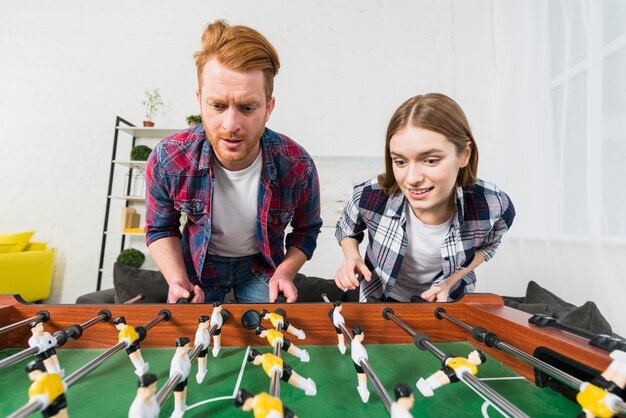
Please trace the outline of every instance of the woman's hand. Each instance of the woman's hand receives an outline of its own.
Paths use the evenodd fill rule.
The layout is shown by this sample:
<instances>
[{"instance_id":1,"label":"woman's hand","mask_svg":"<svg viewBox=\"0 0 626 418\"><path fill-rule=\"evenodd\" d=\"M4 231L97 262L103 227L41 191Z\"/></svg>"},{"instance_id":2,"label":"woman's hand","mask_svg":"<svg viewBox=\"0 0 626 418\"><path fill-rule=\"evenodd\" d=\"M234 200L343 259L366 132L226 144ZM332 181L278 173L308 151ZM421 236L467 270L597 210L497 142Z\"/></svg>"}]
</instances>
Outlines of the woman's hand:
<instances>
[{"instance_id":1,"label":"woman's hand","mask_svg":"<svg viewBox=\"0 0 626 418\"><path fill-rule=\"evenodd\" d=\"M342 263L335 275L334 279L337 286L344 291L356 289L360 284L358 277L359 273L368 283L371 279L371 273L362 258L347 258Z\"/></svg>"},{"instance_id":2,"label":"woman's hand","mask_svg":"<svg viewBox=\"0 0 626 418\"><path fill-rule=\"evenodd\" d=\"M444 282L440 283L441 284L434 285L429 289L421 294L421 298L429 302L447 302L449 297L449 287Z\"/></svg>"}]
</instances>

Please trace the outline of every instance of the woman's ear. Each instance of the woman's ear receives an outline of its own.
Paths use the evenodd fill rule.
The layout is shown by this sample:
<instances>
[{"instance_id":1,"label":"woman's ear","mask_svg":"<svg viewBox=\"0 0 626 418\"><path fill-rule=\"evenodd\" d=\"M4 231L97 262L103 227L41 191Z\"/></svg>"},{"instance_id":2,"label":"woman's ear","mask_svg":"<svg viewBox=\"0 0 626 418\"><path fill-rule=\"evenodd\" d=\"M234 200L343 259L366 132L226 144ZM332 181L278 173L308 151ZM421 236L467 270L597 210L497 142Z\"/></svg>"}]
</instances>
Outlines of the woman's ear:
<instances>
[{"instance_id":1,"label":"woman's ear","mask_svg":"<svg viewBox=\"0 0 626 418\"><path fill-rule=\"evenodd\" d=\"M472 145L471 141L468 140L465 148L461 156L461 168L462 168L468 165L471 155L472 149Z\"/></svg>"}]
</instances>

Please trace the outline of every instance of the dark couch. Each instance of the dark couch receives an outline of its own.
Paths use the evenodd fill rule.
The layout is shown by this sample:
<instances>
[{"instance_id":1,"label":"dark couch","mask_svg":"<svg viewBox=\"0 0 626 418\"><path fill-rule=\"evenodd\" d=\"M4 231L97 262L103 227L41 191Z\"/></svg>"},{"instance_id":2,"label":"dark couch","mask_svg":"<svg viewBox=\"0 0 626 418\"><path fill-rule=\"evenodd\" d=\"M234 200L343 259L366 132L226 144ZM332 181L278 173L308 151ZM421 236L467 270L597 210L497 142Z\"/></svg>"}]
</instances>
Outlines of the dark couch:
<instances>
[{"instance_id":1,"label":"dark couch","mask_svg":"<svg viewBox=\"0 0 626 418\"><path fill-rule=\"evenodd\" d=\"M105 304L122 303L135 297L140 293L145 294L142 303L166 303L168 287L163 275L158 271L144 270L131 267L115 262L113 272L114 288L94 292L80 296L76 299L76 304ZM294 280L298 293L298 302L323 302L321 294L326 294L331 301L338 300L345 302L358 302L358 289L344 292L337 288L333 280L324 279L297 274ZM226 302L234 299L232 294L227 294L225 298Z\"/></svg>"}]
</instances>

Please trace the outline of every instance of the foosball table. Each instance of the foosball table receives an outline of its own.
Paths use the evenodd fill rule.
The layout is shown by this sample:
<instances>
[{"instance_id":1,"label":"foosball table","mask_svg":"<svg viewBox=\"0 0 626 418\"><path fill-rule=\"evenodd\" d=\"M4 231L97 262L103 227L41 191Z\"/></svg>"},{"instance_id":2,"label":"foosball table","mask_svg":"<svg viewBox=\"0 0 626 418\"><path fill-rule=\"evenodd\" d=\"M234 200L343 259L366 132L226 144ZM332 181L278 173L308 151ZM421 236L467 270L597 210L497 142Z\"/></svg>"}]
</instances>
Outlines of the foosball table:
<instances>
[{"instance_id":1,"label":"foosball table","mask_svg":"<svg viewBox=\"0 0 626 418\"><path fill-rule=\"evenodd\" d=\"M194 378L197 365L193 363L187 384L185 416L238 417L253 416L234 405L238 390L244 388L253 393L268 392L270 378L250 360L250 349L268 354L272 348L245 322L252 312L280 310L288 322L305 332L306 338L300 339L285 332L285 337L311 357L307 362L286 352L281 356L296 374L315 380L316 394L310 397L296 387L284 384L279 398L297 417L389 417L395 384L403 382L414 388L413 416L516 416L476 388L480 383L503 398L524 416L576 416L582 409L573 399L577 392L553 376L497 345L510 346L584 382L593 380L612 363L608 352L592 346L583 338L561 330L542 328L529 324L529 314L505 306L499 296L488 294L468 294L455 303L344 303L341 310L346 330L359 326L364 332L363 345L367 351L367 370L374 372L379 387L368 381L372 396L364 403L357 390L357 377L350 352L349 335L345 355L338 348L338 334L333 321L334 303L271 304L223 304L226 319L221 327L221 350L215 358L208 349L206 378L199 385ZM24 367L35 355L10 364L1 363L29 348L28 341L32 334L27 323L38 317L46 317L45 329L52 334L59 331L70 337L56 350L66 381L67 414L80 417L126 417L137 392L137 375L125 352L111 355L78 380L71 377L93 359L120 342L113 318L125 317L127 324L142 328L141 353L161 386L167 379L177 339L187 336L193 344L200 317L211 315L212 306L199 304L43 305L26 304L13 295L0 295L0 416L9 416L29 402L28 389L31 383ZM477 374L438 388L432 396L423 396L416 388L416 382L442 368L443 355L465 357L476 348L485 353L487 361L480 365ZM170 416L175 406L170 396L162 403L159 416Z\"/></svg>"}]
</instances>

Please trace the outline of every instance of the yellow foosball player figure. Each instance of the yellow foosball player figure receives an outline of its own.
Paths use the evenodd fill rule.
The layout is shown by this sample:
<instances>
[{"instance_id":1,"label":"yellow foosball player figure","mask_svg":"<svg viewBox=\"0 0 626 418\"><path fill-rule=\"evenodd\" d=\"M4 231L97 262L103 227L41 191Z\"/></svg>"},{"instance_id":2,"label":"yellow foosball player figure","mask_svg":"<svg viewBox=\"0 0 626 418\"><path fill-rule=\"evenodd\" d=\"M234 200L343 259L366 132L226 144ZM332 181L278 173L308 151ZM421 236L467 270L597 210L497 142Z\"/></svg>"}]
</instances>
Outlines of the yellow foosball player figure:
<instances>
[{"instance_id":1,"label":"yellow foosball player figure","mask_svg":"<svg viewBox=\"0 0 626 418\"><path fill-rule=\"evenodd\" d=\"M467 358L461 357L453 357L449 356L445 357L443 361L444 367L433 374L426 379L420 378L416 384L417 388L426 398L434 395L434 390L442 386L452 382L457 382L465 371L470 373L475 376L478 371L478 366L487 360L483 352L479 350L474 350L469 354Z\"/></svg>"},{"instance_id":2,"label":"yellow foosball player figure","mask_svg":"<svg viewBox=\"0 0 626 418\"><path fill-rule=\"evenodd\" d=\"M125 318L122 316L115 319L113 323L118 331L118 338L119 342L126 342L126 351L131 361L135 368L135 374L141 376L149 370L149 364L144 361L140 349L139 336L134 327L127 325Z\"/></svg>"},{"instance_id":3,"label":"yellow foosball player figure","mask_svg":"<svg viewBox=\"0 0 626 418\"><path fill-rule=\"evenodd\" d=\"M43 404L44 408L42 411L44 417L50 417L67 418L67 404L65 394L65 386L59 374L47 372L42 360L35 360L26 365L26 371L30 380L33 382L28 391L29 403L39 402Z\"/></svg>"},{"instance_id":4,"label":"yellow foosball player figure","mask_svg":"<svg viewBox=\"0 0 626 418\"><path fill-rule=\"evenodd\" d=\"M623 401L626 384L626 352L618 350L614 350L610 355L612 362L604 372L590 383L586 382L581 385L581 389L577 396L577 401L582 407L582 411L579 417L611 417L615 415L615 411L614 406L616 402Z\"/></svg>"},{"instance_id":5,"label":"yellow foosball player figure","mask_svg":"<svg viewBox=\"0 0 626 418\"><path fill-rule=\"evenodd\" d=\"M29 347L38 349L37 358L41 359L46 367L47 373L56 373L62 376L63 378L64 372L61 368L55 348L57 344L57 340L48 332L44 330L43 320L38 320L30 323L29 325L32 335L29 339L28 342Z\"/></svg>"},{"instance_id":6,"label":"yellow foosball player figure","mask_svg":"<svg viewBox=\"0 0 626 418\"><path fill-rule=\"evenodd\" d=\"M276 344L280 343L282 350L287 352L299 358L303 362L310 362L310 357L307 351L299 348L294 344L280 332L273 329L267 330L264 326L259 325L255 330L256 335L262 338L266 338L271 346L275 347Z\"/></svg>"},{"instance_id":7,"label":"yellow foosball player figure","mask_svg":"<svg viewBox=\"0 0 626 418\"><path fill-rule=\"evenodd\" d=\"M297 373L281 358L270 353L262 354L253 348L248 355L248 361L253 363L256 366L261 365L266 374L271 378L274 373L278 373L278 376L284 381L304 391L306 396L314 396L317 394L316 383L310 378L305 378Z\"/></svg>"},{"instance_id":8,"label":"yellow foosball player figure","mask_svg":"<svg viewBox=\"0 0 626 418\"><path fill-rule=\"evenodd\" d=\"M146 373L138 378L138 387L137 394L129 410L128 418L158 418L160 410L160 406L155 395L157 387L157 375L150 373Z\"/></svg>"},{"instance_id":9,"label":"yellow foosball player figure","mask_svg":"<svg viewBox=\"0 0 626 418\"><path fill-rule=\"evenodd\" d=\"M405 383L400 383L395 386L394 390L394 394L397 400L391 404L391 418L414 418L410 412L414 405L414 397L412 387Z\"/></svg>"},{"instance_id":10,"label":"yellow foosball player figure","mask_svg":"<svg viewBox=\"0 0 626 418\"><path fill-rule=\"evenodd\" d=\"M240 389L237 394L235 400L235 405L243 410L247 412L252 411L255 418L298 418L290 409L283 405L281 400L268 394L263 392L255 396L250 392L245 389Z\"/></svg>"},{"instance_id":11,"label":"yellow foosball player figure","mask_svg":"<svg viewBox=\"0 0 626 418\"><path fill-rule=\"evenodd\" d=\"M264 309L260 313L262 318L271 322L275 329L278 325L284 331L288 332L302 340L306 338L304 331L295 327L287 321L285 320L283 316L277 313L268 311Z\"/></svg>"}]
</instances>

